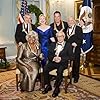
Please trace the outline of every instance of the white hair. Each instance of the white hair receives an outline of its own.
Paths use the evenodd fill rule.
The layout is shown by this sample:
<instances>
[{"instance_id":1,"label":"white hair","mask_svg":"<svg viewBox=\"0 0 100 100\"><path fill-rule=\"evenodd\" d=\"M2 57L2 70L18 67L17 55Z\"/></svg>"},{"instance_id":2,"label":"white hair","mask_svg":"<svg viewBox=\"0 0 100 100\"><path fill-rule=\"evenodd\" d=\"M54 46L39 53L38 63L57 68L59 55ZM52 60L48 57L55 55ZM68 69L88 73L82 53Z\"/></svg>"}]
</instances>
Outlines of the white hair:
<instances>
[{"instance_id":1,"label":"white hair","mask_svg":"<svg viewBox=\"0 0 100 100\"><path fill-rule=\"evenodd\" d=\"M27 42L29 37L35 38L38 42L38 33L37 33L34 31L29 31L29 32L26 36L26 38Z\"/></svg>"}]
</instances>

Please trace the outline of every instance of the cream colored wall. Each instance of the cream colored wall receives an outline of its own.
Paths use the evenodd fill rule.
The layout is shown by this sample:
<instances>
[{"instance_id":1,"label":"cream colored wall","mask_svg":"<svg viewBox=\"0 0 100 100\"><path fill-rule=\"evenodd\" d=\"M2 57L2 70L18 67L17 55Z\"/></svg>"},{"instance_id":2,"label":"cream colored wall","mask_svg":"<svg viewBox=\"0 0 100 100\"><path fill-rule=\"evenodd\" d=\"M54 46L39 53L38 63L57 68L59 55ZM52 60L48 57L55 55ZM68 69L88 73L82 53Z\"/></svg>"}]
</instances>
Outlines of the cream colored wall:
<instances>
[{"instance_id":1,"label":"cream colored wall","mask_svg":"<svg viewBox=\"0 0 100 100\"><path fill-rule=\"evenodd\" d=\"M14 0L0 0L1 11L0 14L0 44L5 43L11 42L10 43L14 40L14 39L13 35L15 30L15 26L14 28L15 22L15 17L14 19L15 15L15 11L16 11L14 4L15 3Z\"/></svg>"},{"instance_id":2,"label":"cream colored wall","mask_svg":"<svg viewBox=\"0 0 100 100\"><path fill-rule=\"evenodd\" d=\"M16 13L15 15L16 11L16 6L15 8L16 3L15 0L0 0L0 47L2 45L7 47L6 52L6 56L11 56L16 55L16 48L14 38L15 30L16 22L15 17L16 19Z\"/></svg>"}]
</instances>

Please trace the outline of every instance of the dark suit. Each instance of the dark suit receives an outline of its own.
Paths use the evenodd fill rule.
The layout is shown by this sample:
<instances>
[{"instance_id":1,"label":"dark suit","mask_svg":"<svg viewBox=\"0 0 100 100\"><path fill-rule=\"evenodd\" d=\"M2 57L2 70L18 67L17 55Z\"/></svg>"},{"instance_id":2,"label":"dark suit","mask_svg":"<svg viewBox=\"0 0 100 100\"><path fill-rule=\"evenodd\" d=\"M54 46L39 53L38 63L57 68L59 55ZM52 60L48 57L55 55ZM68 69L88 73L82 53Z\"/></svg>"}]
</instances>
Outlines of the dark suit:
<instances>
[{"instance_id":1,"label":"dark suit","mask_svg":"<svg viewBox=\"0 0 100 100\"><path fill-rule=\"evenodd\" d=\"M18 24L16 29L15 36L15 40L18 45L19 42L26 43L26 34L27 33L23 32L23 24L21 23L22 24ZM35 25L31 24L32 30L35 30L36 29ZM26 31L27 31L27 30L26 29Z\"/></svg>"},{"instance_id":2,"label":"dark suit","mask_svg":"<svg viewBox=\"0 0 100 100\"><path fill-rule=\"evenodd\" d=\"M50 79L49 72L54 69L57 69L57 75L56 79L55 86L60 86L63 76L63 71L66 67L67 69L68 62L68 58L69 60L71 56L72 58L73 53L72 55L72 46L68 43L66 41L66 43L63 50L60 52L59 56L61 57L61 61L58 63L54 62L53 59L55 56L55 51L56 43L51 43L49 47L48 60L48 62L44 69L44 76L45 84L49 84L48 85L50 84Z\"/></svg>"},{"instance_id":3,"label":"dark suit","mask_svg":"<svg viewBox=\"0 0 100 100\"><path fill-rule=\"evenodd\" d=\"M59 31L63 28L62 24L63 22L64 27L63 32L66 33L68 26L67 22L64 22L64 21L58 26L56 25L57 30ZM56 41L57 41L56 34L57 32L54 28L54 23L50 24L50 25L53 29L53 35ZM66 35L66 34L65 33L65 35Z\"/></svg>"},{"instance_id":4,"label":"dark suit","mask_svg":"<svg viewBox=\"0 0 100 100\"><path fill-rule=\"evenodd\" d=\"M75 50L75 58L73 66L73 70L72 74L74 78L74 79L78 80L79 79L79 75L80 61L80 57L81 49L80 48L82 44L83 36L82 28L78 26L76 26L75 30L75 34L73 35L68 39L67 40L68 43L72 44L74 41L77 45L77 46Z\"/></svg>"}]
</instances>

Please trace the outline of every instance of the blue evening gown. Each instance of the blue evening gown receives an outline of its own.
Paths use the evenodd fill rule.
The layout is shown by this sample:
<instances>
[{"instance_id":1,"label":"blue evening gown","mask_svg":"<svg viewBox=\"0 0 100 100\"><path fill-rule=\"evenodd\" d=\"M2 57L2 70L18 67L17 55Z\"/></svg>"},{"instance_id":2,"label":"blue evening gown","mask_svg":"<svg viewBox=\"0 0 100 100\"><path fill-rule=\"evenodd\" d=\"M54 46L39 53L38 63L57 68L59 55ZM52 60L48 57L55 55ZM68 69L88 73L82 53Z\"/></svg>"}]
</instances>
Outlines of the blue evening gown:
<instances>
[{"instance_id":1,"label":"blue evening gown","mask_svg":"<svg viewBox=\"0 0 100 100\"><path fill-rule=\"evenodd\" d=\"M44 29L44 30L39 27L37 27L36 32L38 33L39 41L41 45L41 52L43 53L44 57L44 58L41 63L42 63L42 67L44 67L47 61L48 53L48 47L51 41L50 40L51 36L52 38L52 34L53 30L49 25L48 28Z\"/></svg>"}]
</instances>

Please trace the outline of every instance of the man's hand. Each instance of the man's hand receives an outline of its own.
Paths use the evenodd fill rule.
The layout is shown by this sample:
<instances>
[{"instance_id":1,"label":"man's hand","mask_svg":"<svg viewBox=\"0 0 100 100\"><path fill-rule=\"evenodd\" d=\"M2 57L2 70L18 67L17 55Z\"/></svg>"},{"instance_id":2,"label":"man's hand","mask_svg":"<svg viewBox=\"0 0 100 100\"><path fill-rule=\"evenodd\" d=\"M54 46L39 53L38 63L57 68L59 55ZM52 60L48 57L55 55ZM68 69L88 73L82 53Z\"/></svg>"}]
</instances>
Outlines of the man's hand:
<instances>
[{"instance_id":1,"label":"man's hand","mask_svg":"<svg viewBox=\"0 0 100 100\"><path fill-rule=\"evenodd\" d=\"M78 45L74 42L73 41L72 46L76 47Z\"/></svg>"},{"instance_id":2,"label":"man's hand","mask_svg":"<svg viewBox=\"0 0 100 100\"><path fill-rule=\"evenodd\" d=\"M55 42L55 38L53 37L49 39L53 42Z\"/></svg>"},{"instance_id":3,"label":"man's hand","mask_svg":"<svg viewBox=\"0 0 100 100\"><path fill-rule=\"evenodd\" d=\"M57 56L53 58L53 61L57 63L59 63L61 61L61 57L57 57Z\"/></svg>"}]
</instances>

